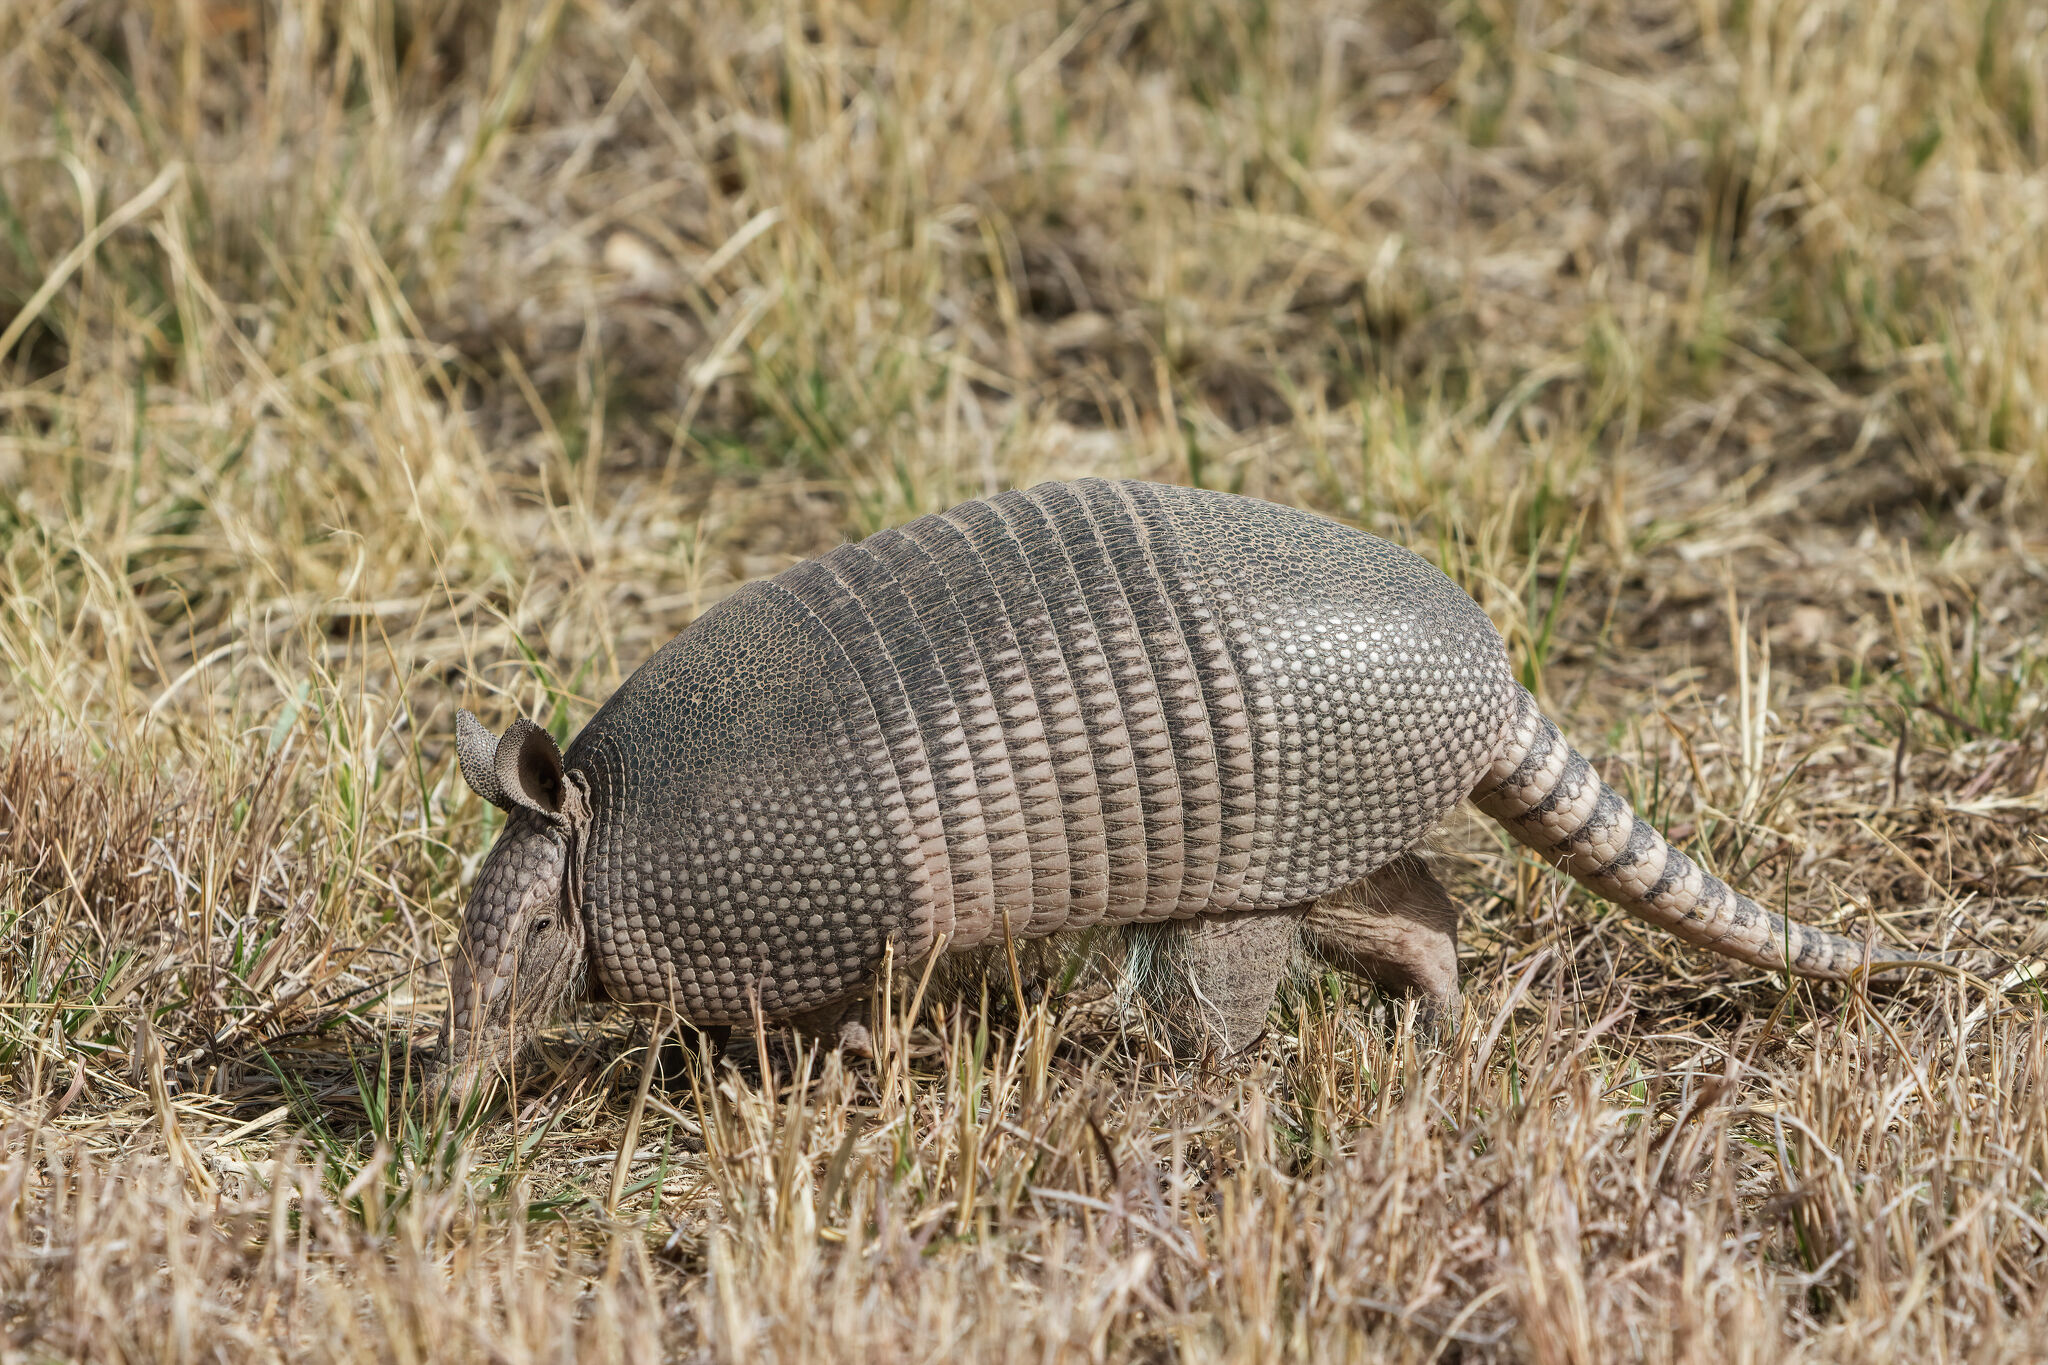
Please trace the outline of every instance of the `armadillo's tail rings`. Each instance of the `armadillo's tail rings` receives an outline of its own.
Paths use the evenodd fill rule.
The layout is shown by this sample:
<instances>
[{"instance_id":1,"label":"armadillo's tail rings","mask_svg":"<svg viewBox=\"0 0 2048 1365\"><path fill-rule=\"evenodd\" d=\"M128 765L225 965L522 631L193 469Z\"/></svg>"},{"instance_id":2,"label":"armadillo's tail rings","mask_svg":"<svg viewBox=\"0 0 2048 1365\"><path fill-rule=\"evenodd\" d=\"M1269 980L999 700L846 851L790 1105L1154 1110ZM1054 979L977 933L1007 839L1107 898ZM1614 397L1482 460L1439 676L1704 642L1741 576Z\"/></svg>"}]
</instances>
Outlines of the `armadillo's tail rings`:
<instances>
[{"instance_id":1,"label":"armadillo's tail rings","mask_svg":"<svg viewBox=\"0 0 2048 1365\"><path fill-rule=\"evenodd\" d=\"M1489 770L1472 793L1475 806L1504 825L1514 836L1604 898L1692 944L1756 966L1820 979L1849 980L1874 965L1940 960L1893 948L1864 944L1775 915L1733 889L1673 847L1575 752L1526 690L1517 687L1514 711Z\"/></svg>"}]
</instances>

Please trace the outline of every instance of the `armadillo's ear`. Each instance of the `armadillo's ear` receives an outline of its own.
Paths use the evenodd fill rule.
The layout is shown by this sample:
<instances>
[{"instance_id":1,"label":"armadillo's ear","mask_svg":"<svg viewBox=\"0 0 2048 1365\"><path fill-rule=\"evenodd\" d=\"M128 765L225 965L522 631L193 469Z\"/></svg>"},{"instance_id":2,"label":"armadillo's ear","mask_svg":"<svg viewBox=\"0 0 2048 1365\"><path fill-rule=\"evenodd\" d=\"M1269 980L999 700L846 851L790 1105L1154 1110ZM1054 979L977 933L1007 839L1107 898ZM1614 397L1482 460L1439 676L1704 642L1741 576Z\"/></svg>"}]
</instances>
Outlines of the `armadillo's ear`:
<instances>
[{"instance_id":1,"label":"armadillo's ear","mask_svg":"<svg viewBox=\"0 0 2048 1365\"><path fill-rule=\"evenodd\" d=\"M460 770L473 791L487 801L509 811L514 803L506 794L497 774L496 762L499 740L468 710L459 710L457 718L457 751Z\"/></svg>"},{"instance_id":2,"label":"armadillo's ear","mask_svg":"<svg viewBox=\"0 0 2048 1365\"><path fill-rule=\"evenodd\" d=\"M515 721L497 742L494 764L495 777L508 807L514 803L550 817L561 812L564 787L564 772L560 751L548 730L523 717Z\"/></svg>"}]
</instances>

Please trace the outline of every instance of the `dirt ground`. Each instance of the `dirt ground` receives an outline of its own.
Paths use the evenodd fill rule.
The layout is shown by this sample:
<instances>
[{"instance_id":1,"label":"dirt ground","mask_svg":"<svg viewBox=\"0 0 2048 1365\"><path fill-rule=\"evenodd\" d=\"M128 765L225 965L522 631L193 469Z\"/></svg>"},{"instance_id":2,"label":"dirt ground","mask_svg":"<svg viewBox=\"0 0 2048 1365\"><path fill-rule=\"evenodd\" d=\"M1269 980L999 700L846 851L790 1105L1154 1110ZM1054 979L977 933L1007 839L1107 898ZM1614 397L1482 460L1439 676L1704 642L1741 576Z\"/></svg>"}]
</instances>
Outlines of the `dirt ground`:
<instances>
[{"instance_id":1,"label":"dirt ground","mask_svg":"<svg viewBox=\"0 0 2048 1365\"><path fill-rule=\"evenodd\" d=\"M2041 0L1410 0L752 3L742 0L13 0L0 11L0 1359L15 1360L1991 1361L2048 1355L2048 1019L2027 965L2048 956L2048 13ZM458 1122L419 1104L410 1048L443 1007L442 958L498 815L464 787L452 758L455 708L573 731L636 664L739 582L993 488L1098 472L1234 489L1314 509L1413 546L1471 591L1503 631L1522 679L1605 774L1698 859L1759 900L1861 938L1996 951L1991 975L1853 988L1794 983L1692 951L1609 910L1466 815L1436 855L1464 906L1468 1011L1446 1047L1426 1047L1404 1002L1335 976L1295 983L1245 1066L1174 1063L1143 1016L1074 1000L915 1003L907 976L872 1062L742 1042L724 1060L649 1051L642 1022L590 1010L552 1031L516 1103Z\"/></svg>"}]
</instances>

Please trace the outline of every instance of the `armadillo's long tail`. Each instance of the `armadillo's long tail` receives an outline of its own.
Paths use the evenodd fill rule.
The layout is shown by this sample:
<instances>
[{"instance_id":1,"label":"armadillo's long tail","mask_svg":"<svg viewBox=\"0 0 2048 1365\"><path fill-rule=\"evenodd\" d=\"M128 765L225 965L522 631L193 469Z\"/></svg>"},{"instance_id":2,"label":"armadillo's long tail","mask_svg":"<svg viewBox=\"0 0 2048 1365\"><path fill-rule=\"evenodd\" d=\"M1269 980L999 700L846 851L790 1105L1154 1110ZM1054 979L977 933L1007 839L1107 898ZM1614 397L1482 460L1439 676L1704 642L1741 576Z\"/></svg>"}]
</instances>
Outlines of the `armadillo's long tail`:
<instances>
[{"instance_id":1,"label":"armadillo's long tail","mask_svg":"<svg viewBox=\"0 0 2048 1365\"><path fill-rule=\"evenodd\" d=\"M1563 737L1526 690L1517 687L1516 714L1472 798L1478 808L1502 823L1513 835L1607 900L1693 944L1759 967L1832 980L1847 980L1868 964L1940 962L1943 958L1861 943L1780 917L1734 890L1672 846L1650 823L1637 817L1626 802Z\"/></svg>"}]
</instances>

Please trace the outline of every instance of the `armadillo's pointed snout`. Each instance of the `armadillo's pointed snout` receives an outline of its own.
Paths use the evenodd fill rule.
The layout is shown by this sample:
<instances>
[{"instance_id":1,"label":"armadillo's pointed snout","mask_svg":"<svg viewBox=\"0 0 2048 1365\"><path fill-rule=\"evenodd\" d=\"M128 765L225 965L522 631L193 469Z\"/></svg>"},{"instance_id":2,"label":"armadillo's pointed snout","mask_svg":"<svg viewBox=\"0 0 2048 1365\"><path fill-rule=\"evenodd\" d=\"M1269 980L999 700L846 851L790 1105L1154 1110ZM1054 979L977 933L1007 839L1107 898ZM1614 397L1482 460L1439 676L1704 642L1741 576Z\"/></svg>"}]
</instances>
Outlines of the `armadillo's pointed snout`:
<instances>
[{"instance_id":1,"label":"armadillo's pointed snout","mask_svg":"<svg viewBox=\"0 0 2048 1365\"><path fill-rule=\"evenodd\" d=\"M433 1105L446 1105L451 1111L459 1112L468 1107L472 1100L504 1074L511 1061L512 1039L509 1031L494 1037L476 1032L450 1030L430 1062L426 1094Z\"/></svg>"},{"instance_id":2,"label":"armadillo's pointed snout","mask_svg":"<svg viewBox=\"0 0 2048 1365\"><path fill-rule=\"evenodd\" d=\"M492 931L494 926L515 927L519 917L516 909L503 913L489 896L472 905L471 916L450 963L448 1008L430 1066L430 1095L460 1110L481 1089L509 1073L522 1037L510 1007L518 957L484 948L477 940L494 945L499 935Z\"/></svg>"}]
</instances>

